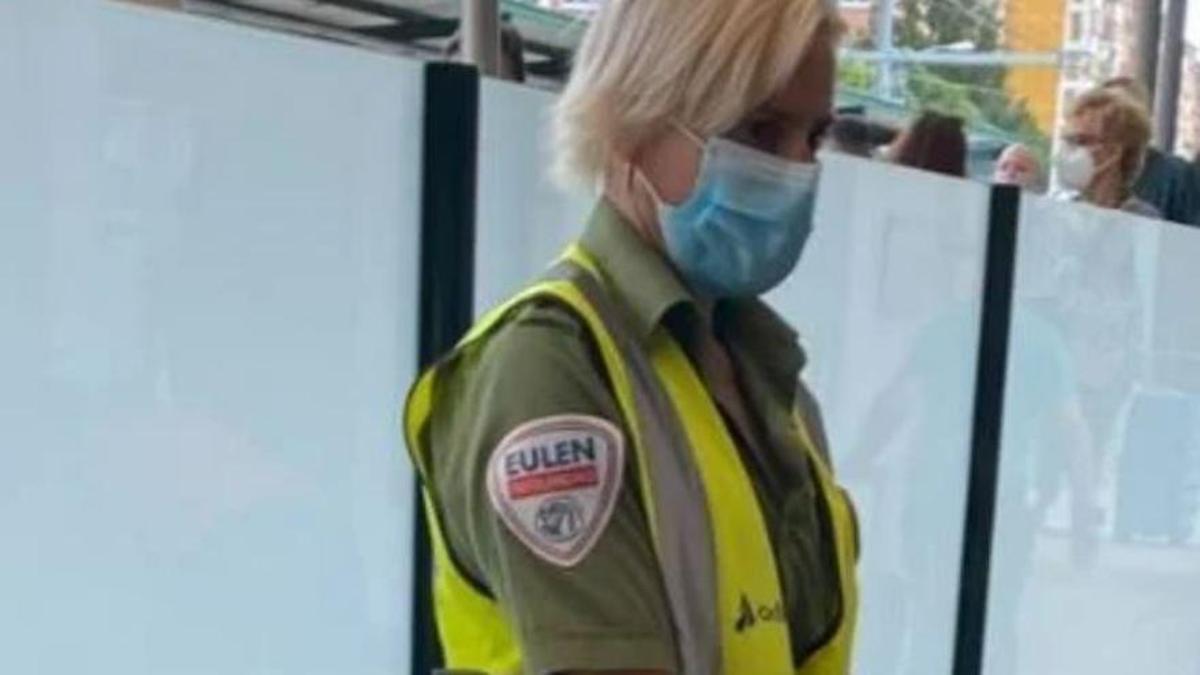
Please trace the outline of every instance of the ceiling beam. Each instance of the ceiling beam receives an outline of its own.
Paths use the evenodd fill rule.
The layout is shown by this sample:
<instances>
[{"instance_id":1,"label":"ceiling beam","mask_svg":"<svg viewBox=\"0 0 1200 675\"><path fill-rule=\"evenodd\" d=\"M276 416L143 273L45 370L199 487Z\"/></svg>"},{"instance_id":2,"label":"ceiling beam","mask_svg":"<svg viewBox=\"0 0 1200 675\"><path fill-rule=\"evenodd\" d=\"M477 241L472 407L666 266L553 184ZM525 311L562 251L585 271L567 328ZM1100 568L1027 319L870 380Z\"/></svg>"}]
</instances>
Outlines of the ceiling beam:
<instances>
[{"instance_id":1,"label":"ceiling beam","mask_svg":"<svg viewBox=\"0 0 1200 675\"><path fill-rule=\"evenodd\" d=\"M847 49L840 52L843 59L854 61L890 63L972 66L1038 66L1056 68L1061 66L1065 57L1069 56L1070 52L1017 52L1013 51L975 52L966 52L900 49L883 51Z\"/></svg>"},{"instance_id":2,"label":"ceiling beam","mask_svg":"<svg viewBox=\"0 0 1200 675\"><path fill-rule=\"evenodd\" d=\"M419 21L436 17L426 12L400 7L394 4L377 0L321 0L322 4L338 7L368 14L390 18L399 21Z\"/></svg>"},{"instance_id":3,"label":"ceiling beam","mask_svg":"<svg viewBox=\"0 0 1200 675\"><path fill-rule=\"evenodd\" d=\"M398 42L407 42L417 40L449 37L457 30L458 24L456 20L428 18L427 19L409 20L391 24L359 29L355 31L382 39Z\"/></svg>"}]
</instances>

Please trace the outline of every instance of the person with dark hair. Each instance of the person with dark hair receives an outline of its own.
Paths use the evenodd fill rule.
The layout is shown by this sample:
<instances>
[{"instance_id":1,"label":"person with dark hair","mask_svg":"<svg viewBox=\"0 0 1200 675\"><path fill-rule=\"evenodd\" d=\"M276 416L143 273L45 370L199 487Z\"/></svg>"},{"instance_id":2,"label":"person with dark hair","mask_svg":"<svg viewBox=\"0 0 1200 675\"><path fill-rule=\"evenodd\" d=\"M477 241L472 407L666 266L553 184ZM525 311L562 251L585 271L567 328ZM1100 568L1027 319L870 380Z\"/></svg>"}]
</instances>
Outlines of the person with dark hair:
<instances>
[{"instance_id":1,"label":"person with dark hair","mask_svg":"<svg viewBox=\"0 0 1200 675\"><path fill-rule=\"evenodd\" d=\"M871 121L860 115L841 115L833 123L827 131L822 147L823 150L838 152L864 158L872 157L876 149L893 141L896 135L896 131L884 125Z\"/></svg>"},{"instance_id":2,"label":"person with dark hair","mask_svg":"<svg viewBox=\"0 0 1200 675\"><path fill-rule=\"evenodd\" d=\"M899 138L888 153L887 158L897 164L951 176L966 177L967 142L962 118L931 112L923 112Z\"/></svg>"},{"instance_id":3,"label":"person with dark hair","mask_svg":"<svg viewBox=\"0 0 1200 675\"><path fill-rule=\"evenodd\" d=\"M1198 164L1189 165L1183 158L1176 157L1151 146L1146 150L1143 168L1133 188L1133 195L1156 208L1164 219L1185 224L1200 225L1200 172L1195 168ZM1125 94L1144 110L1149 118L1152 106L1149 93L1144 85L1130 77L1114 77L1102 83L1101 89Z\"/></svg>"}]
</instances>

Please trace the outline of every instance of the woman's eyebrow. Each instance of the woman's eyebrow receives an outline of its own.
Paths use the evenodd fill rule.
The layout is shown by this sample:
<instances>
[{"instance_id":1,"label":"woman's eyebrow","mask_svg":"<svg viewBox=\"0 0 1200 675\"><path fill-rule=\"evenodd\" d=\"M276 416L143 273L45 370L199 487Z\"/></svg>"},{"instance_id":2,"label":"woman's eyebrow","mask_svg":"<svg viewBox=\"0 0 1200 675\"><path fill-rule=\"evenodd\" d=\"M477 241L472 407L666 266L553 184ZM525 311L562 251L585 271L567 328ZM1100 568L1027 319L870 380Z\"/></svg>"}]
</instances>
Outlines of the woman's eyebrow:
<instances>
[{"instance_id":1,"label":"woman's eyebrow","mask_svg":"<svg viewBox=\"0 0 1200 675\"><path fill-rule=\"evenodd\" d=\"M833 115L828 112L814 114L810 111L795 111L781 108L769 103L751 115L751 119L761 119L765 117L772 117L790 123L800 125L818 125L822 123L829 124L833 119Z\"/></svg>"}]
</instances>

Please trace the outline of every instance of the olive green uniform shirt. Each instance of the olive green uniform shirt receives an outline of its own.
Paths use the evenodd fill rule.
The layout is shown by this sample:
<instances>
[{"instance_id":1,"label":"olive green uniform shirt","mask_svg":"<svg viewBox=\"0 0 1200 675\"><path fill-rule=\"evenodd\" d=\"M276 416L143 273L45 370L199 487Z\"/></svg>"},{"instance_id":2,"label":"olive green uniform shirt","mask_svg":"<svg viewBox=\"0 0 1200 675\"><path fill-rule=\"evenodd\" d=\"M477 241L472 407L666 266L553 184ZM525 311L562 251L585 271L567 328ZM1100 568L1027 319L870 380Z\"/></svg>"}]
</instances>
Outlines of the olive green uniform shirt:
<instances>
[{"instance_id":1,"label":"olive green uniform shirt","mask_svg":"<svg viewBox=\"0 0 1200 675\"><path fill-rule=\"evenodd\" d=\"M623 431L627 446L630 438L597 351L585 326L569 309L550 302L528 305L512 313L481 348L447 365L438 400L455 402L435 409L430 427L432 489L453 557L467 575L499 602L515 630L528 673L552 673L570 670L648 669L678 672L669 610L645 515L638 496L634 449L626 453L625 481L612 514L593 549L575 568L561 568L538 557L513 535L490 504L486 483L488 459L506 434L526 422L559 415L585 415L607 419ZM733 359L744 400L756 427L746 439L744 425L727 424L753 481L776 554L797 663L830 637L842 612L832 535L816 479L795 434L793 407L811 400L797 378L805 360L794 332L761 302L728 302L717 307L710 325ZM669 328L690 354L696 331L707 329L690 295L661 256L647 246L608 204L600 203L580 243L599 264L612 297L626 308L637 334L648 337L659 326ZM823 440L814 405L810 405L809 428Z\"/></svg>"}]
</instances>

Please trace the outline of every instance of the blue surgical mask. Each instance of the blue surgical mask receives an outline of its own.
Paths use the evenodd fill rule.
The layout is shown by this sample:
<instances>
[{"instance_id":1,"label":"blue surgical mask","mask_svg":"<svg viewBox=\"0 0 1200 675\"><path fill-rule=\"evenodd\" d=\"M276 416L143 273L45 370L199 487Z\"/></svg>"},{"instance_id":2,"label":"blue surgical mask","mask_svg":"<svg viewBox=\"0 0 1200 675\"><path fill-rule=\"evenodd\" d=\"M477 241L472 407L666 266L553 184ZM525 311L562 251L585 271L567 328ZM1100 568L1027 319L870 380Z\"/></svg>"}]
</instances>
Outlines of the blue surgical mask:
<instances>
[{"instance_id":1,"label":"blue surgical mask","mask_svg":"<svg viewBox=\"0 0 1200 675\"><path fill-rule=\"evenodd\" d=\"M659 220L668 256L692 291L707 298L743 298L759 296L781 283L794 269L811 232L819 169L818 164L792 162L719 137L705 142L688 133L704 152L692 195L679 205L669 205L656 196ZM653 187L643 177L643 181L654 195Z\"/></svg>"}]
</instances>

